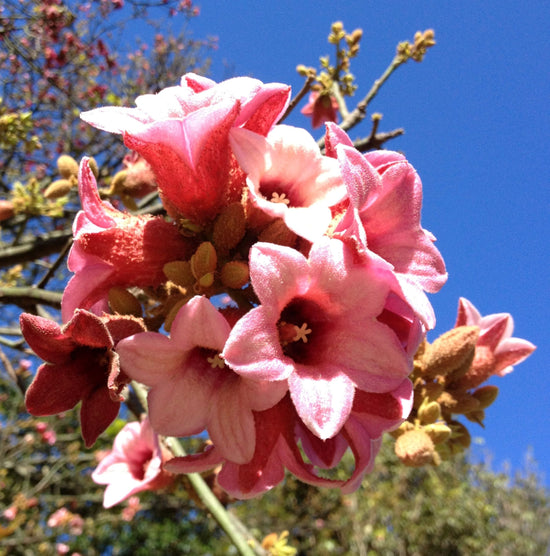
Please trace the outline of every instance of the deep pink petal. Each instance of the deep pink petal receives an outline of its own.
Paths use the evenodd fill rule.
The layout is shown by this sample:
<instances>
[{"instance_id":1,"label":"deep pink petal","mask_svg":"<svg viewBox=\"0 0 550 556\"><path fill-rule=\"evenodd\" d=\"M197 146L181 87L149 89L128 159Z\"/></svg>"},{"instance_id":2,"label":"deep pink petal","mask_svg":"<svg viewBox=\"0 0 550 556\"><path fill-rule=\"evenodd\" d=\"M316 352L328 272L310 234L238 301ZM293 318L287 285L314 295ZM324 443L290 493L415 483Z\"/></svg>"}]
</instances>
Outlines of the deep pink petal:
<instances>
[{"instance_id":1,"label":"deep pink petal","mask_svg":"<svg viewBox=\"0 0 550 556\"><path fill-rule=\"evenodd\" d=\"M88 396L83 399L80 414L82 435L85 441L86 446L90 447L94 444L98 437L114 420L117 416L120 408L120 403L112 401L107 388L97 388Z\"/></svg>"},{"instance_id":2,"label":"deep pink petal","mask_svg":"<svg viewBox=\"0 0 550 556\"><path fill-rule=\"evenodd\" d=\"M70 337L63 333L59 325L53 321L45 318L25 313L20 315L20 322L21 330L25 339L38 357L51 363L60 363L64 362L75 347L75 343Z\"/></svg>"}]
</instances>

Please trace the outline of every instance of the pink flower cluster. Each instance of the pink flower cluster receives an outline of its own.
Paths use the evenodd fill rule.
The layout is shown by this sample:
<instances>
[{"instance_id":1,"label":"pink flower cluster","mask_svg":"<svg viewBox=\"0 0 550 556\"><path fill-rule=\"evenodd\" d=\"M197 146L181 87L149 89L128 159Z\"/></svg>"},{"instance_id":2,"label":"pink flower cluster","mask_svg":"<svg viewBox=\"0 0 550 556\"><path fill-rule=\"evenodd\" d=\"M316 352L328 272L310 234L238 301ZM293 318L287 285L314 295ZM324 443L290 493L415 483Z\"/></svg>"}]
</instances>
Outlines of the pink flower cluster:
<instances>
[{"instance_id":1,"label":"pink flower cluster","mask_svg":"<svg viewBox=\"0 0 550 556\"><path fill-rule=\"evenodd\" d=\"M99 198L96 182L85 158L81 165L79 183L83 209L74 223L74 243L67 263L74 274L62 298L62 328L30 315L22 317L23 332L30 344L45 360L27 396L27 406L34 414L51 414L82 402L83 434L90 445L117 415L122 388L132 379L149 387L147 434L130 424L93 476L99 482L108 484L107 506L152 485L161 471L158 441L134 442L136 435L153 434L181 437L207 433L212 441L204 452L165 461L164 470L177 474L221 467L217 481L230 494L241 499L258 495L282 481L286 469L305 482L354 490L371 467L383 433L398 427L411 411L413 391L409 377L416 348L436 320L425 292L437 292L446 280L445 266L432 237L420 224L422 184L415 170L401 154L385 150L361 155L344 132L333 123L326 123L326 152L322 155L314 139L303 129L276 124L289 102L289 86L241 77L219 83L188 73L178 85L137 99L135 108L107 107L84 113L81 118L99 129L122 134L125 144L140 155L152 170L167 217L137 216L121 212ZM114 315L109 294L122 288L137 294L145 316ZM328 480L319 471L337 466L349 447L355 458L355 470L347 480ZM115 483L109 478L126 474L127 484ZM216 302L222 294L229 303Z\"/></svg>"}]
</instances>

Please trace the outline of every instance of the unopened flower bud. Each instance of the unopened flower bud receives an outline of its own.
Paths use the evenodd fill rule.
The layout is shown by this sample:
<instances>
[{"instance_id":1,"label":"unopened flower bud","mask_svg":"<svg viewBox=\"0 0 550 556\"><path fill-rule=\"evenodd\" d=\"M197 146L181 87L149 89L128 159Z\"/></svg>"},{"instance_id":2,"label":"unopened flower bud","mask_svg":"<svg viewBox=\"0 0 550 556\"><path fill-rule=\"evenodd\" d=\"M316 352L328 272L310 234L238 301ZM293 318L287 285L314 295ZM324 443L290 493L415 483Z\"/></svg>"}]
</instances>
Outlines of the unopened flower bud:
<instances>
[{"instance_id":1,"label":"unopened flower bud","mask_svg":"<svg viewBox=\"0 0 550 556\"><path fill-rule=\"evenodd\" d=\"M217 255L214 246L209 242L202 242L199 246L190 260L191 270L195 278L199 280L204 276L215 271L217 264Z\"/></svg>"},{"instance_id":2,"label":"unopened flower bud","mask_svg":"<svg viewBox=\"0 0 550 556\"><path fill-rule=\"evenodd\" d=\"M221 282L227 287L237 289L244 287L249 282L249 271L248 264L242 261L230 261L223 266L221 270Z\"/></svg>"},{"instance_id":3,"label":"unopened flower bud","mask_svg":"<svg viewBox=\"0 0 550 556\"><path fill-rule=\"evenodd\" d=\"M57 199L64 196L68 194L73 187L75 182L71 180L67 179L61 179L53 182L48 186L44 192L44 197L48 199Z\"/></svg>"},{"instance_id":4,"label":"unopened flower bud","mask_svg":"<svg viewBox=\"0 0 550 556\"><path fill-rule=\"evenodd\" d=\"M434 462L435 448L434 444L430 437L422 430L418 429L407 431L407 432L398 437L395 444L395 453L405 466L416 467L420 467Z\"/></svg>"},{"instance_id":5,"label":"unopened flower bud","mask_svg":"<svg viewBox=\"0 0 550 556\"><path fill-rule=\"evenodd\" d=\"M463 449L469 448L471 441L471 437L469 432L467 428L461 423L457 421L452 421L452 434L451 438L449 442L455 445L459 445Z\"/></svg>"},{"instance_id":6,"label":"unopened flower bud","mask_svg":"<svg viewBox=\"0 0 550 556\"><path fill-rule=\"evenodd\" d=\"M13 202L8 200L0 200L0 222L8 219L14 216L15 212Z\"/></svg>"},{"instance_id":7,"label":"unopened flower bud","mask_svg":"<svg viewBox=\"0 0 550 556\"><path fill-rule=\"evenodd\" d=\"M499 391L497 386L490 385L486 385L478 389L472 393L472 396L479 401L479 405L480 409L484 409L490 406L494 402L497 397Z\"/></svg>"},{"instance_id":8,"label":"unopened flower bud","mask_svg":"<svg viewBox=\"0 0 550 556\"><path fill-rule=\"evenodd\" d=\"M167 278L175 284L184 288L190 287L195 281L191 268L191 265L189 261L173 261L165 264L163 267L163 271Z\"/></svg>"},{"instance_id":9,"label":"unopened flower bud","mask_svg":"<svg viewBox=\"0 0 550 556\"><path fill-rule=\"evenodd\" d=\"M78 176L79 167L78 162L72 157L68 155L61 155L57 160L57 166L59 174L64 178L68 179L72 176Z\"/></svg>"},{"instance_id":10,"label":"unopened flower bud","mask_svg":"<svg viewBox=\"0 0 550 556\"><path fill-rule=\"evenodd\" d=\"M284 246L293 247L295 244L297 237L295 233L288 228L282 219L277 219L267 226L258 236L259 241L263 241L273 243Z\"/></svg>"},{"instance_id":11,"label":"unopened flower bud","mask_svg":"<svg viewBox=\"0 0 550 556\"><path fill-rule=\"evenodd\" d=\"M475 353L475 348L479 335L479 328L475 326L461 326L452 329L439 337L432 344L427 346L423 355L422 360L423 374L427 377L433 378L438 375L446 375L461 367L466 363L472 363Z\"/></svg>"},{"instance_id":12,"label":"unopened flower bud","mask_svg":"<svg viewBox=\"0 0 550 556\"><path fill-rule=\"evenodd\" d=\"M239 201L228 205L222 209L214 224L212 239L215 246L221 252L226 252L235 247L241 240L244 237L246 220L243 206Z\"/></svg>"},{"instance_id":13,"label":"unopened flower bud","mask_svg":"<svg viewBox=\"0 0 550 556\"><path fill-rule=\"evenodd\" d=\"M465 414L471 411L479 409L480 405L478 400L466 392L454 392L444 391L437 401L443 409L453 413Z\"/></svg>"},{"instance_id":14,"label":"unopened flower bud","mask_svg":"<svg viewBox=\"0 0 550 556\"><path fill-rule=\"evenodd\" d=\"M452 433L451 429L447 425L443 423L434 423L423 427L424 432L430 437L434 444L440 444L447 441L450 437Z\"/></svg>"},{"instance_id":15,"label":"unopened flower bud","mask_svg":"<svg viewBox=\"0 0 550 556\"><path fill-rule=\"evenodd\" d=\"M424 401L418 410L418 417L422 424L429 424L433 423L439 419L441 415L441 410L440 406L436 401L428 402L425 399Z\"/></svg>"},{"instance_id":16,"label":"unopened flower bud","mask_svg":"<svg viewBox=\"0 0 550 556\"><path fill-rule=\"evenodd\" d=\"M111 182L110 191L111 194L123 192L127 174L127 170L123 170L116 173Z\"/></svg>"},{"instance_id":17,"label":"unopened flower bud","mask_svg":"<svg viewBox=\"0 0 550 556\"><path fill-rule=\"evenodd\" d=\"M109 306L113 312L123 315L132 315L138 317L142 317L142 308L140 303L136 297L125 289L117 286L110 289L108 295Z\"/></svg>"},{"instance_id":18,"label":"unopened flower bud","mask_svg":"<svg viewBox=\"0 0 550 556\"><path fill-rule=\"evenodd\" d=\"M96 179L97 179L99 175L99 171L97 163L93 157L90 157L88 161L89 166Z\"/></svg>"}]
</instances>

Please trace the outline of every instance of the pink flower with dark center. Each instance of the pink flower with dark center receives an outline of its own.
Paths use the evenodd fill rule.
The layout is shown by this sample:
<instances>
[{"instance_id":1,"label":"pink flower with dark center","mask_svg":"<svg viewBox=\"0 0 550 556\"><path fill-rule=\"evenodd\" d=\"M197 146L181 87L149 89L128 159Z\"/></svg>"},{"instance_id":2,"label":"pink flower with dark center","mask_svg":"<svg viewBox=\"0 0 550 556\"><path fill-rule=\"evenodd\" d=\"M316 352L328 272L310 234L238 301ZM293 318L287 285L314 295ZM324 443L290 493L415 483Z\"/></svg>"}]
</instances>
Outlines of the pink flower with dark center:
<instances>
[{"instance_id":1,"label":"pink flower with dark center","mask_svg":"<svg viewBox=\"0 0 550 556\"><path fill-rule=\"evenodd\" d=\"M304 115L312 118L312 127L315 129L319 127L326 122L332 122L336 123L338 118L338 103L332 95L328 94L321 95L317 90L310 93L307 105L302 108L301 113Z\"/></svg>"},{"instance_id":2,"label":"pink flower with dark center","mask_svg":"<svg viewBox=\"0 0 550 556\"><path fill-rule=\"evenodd\" d=\"M68 269L76 273L66 287L62 302L62 316L64 321L69 320L76 308L84 308L98 313L107 309L106 301L109 290L115 286L157 286L167 280L162 268L168 261L189 259L193 251L193 243L179 233L175 225L165 221L162 217L134 216L116 210L111 204L100 199L95 178L88 164L88 159L83 158L79 175L79 188L83 209L78 213L73 226L74 242L68 258Z\"/></svg>"},{"instance_id":3,"label":"pink flower with dark center","mask_svg":"<svg viewBox=\"0 0 550 556\"><path fill-rule=\"evenodd\" d=\"M162 469L163 455L159 440L150 425L148 419L141 422L133 422L125 425L115 438L112 451L104 457L92 474L92 480L98 484L106 485L103 504L105 508L109 508L139 492L150 490L159 490L165 488L173 481L173 477Z\"/></svg>"},{"instance_id":4,"label":"pink flower with dark center","mask_svg":"<svg viewBox=\"0 0 550 556\"><path fill-rule=\"evenodd\" d=\"M279 124L265 137L244 129L233 129L230 135L232 148L239 163L246 173L250 196L252 203L273 218L283 218L287 226L297 234L313 242L325 233L332 219L331 207L342 201L346 193L336 160L322 156L313 137L303 129Z\"/></svg>"},{"instance_id":5,"label":"pink flower with dark center","mask_svg":"<svg viewBox=\"0 0 550 556\"><path fill-rule=\"evenodd\" d=\"M338 126L327 124L326 143L327 155L338 158L343 179L348 191L349 206L336 230L335 236L353 237L360 246L375 253L393 265L396 276L407 299L421 317L428 328L433 328L435 321L433 310L424 292L436 293L447 279L444 261L434 245L435 237L421 227L420 220L422 197L422 184L417 173L401 154L390 151L373 151L363 155L354 148L348 136Z\"/></svg>"},{"instance_id":6,"label":"pink flower with dark center","mask_svg":"<svg viewBox=\"0 0 550 556\"><path fill-rule=\"evenodd\" d=\"M106 107L83 113L81 117L90 124L110 132L123 134L125 144L143 156L150 164L155 174L161 197L169 214L175 218L187 218L200 224L215 217L223 206L240 198L245 179L229 148L229 130L234 127L244 127L265 136L285 110L289 99L290 87L280 84L264 84L257 80L244 77L234 78L218 84L208 79L192 74L185 74L179 86L167 88L154 95L144 95L136 98L136 108Z\"/></svg>"},{"instance_id":7,"label":"pink flower with dark center","mask_svg":"<svg viewBox=\"0 0 550 556\"><path fill-rule=\"evenodd\" d=\"M390 265L366 252L362 257L340 240L323 238L312 246L308 259L293 249L259 242L250 250L250 267L251 281L260 303L236 323L227 341L222 355L227 364L241 376L255 380L272 381L288 380L291 398L299 416L312 433L324 440L336 435L349 417L356 388L373 393L391 392L400 385L411 371L413 355L422 337L422 326L403 298Z\"/></svg>"},{"instance_id":8,"label":"pink flower with dark center","mask_svg":"<svg viewBox=\"0 0 550 556\"><path fill-rule=\"evenodd\" d=\"M507 313L492 314L482 317L473 304L465 298L460 298L459 303L457 319L455 326L479 326L480 334L476 345L474 360L467 374L459 379L452 385L453 389L473 389L480 385L494 375L503 376L513 371L513 366L525 360L536 348L531 342L523 339L511 337L514 329L513 317Z\"/></svg>"},{"instance_id":9,"label":"pink flower with dark center","mask_svg":"<svg viewBox=\"0 0 550 556\"><path fill-rule=\"evenodd\" d=\"M47 362L39 367L33 381L26 392L25 401L27 409L32 415L41 416L53 415L73 408L78 402L82 401L80 415L82 434L87 446L91 446L99 436L117 416L120 406L122 389L129 381L128 377L120 371L118 356L113 349L116 343L123 338L143 330L143 325L131 317L113 316L99 317L87 311L78 309L69 323L61 327L53 321L26 313L20 316L21 330L29 345L37 355Z\"/></svg>"},{"instance_id":10,"label":"pink flower with dark center","mask_svg":"<svg viewBox=\"0 0 550 556\"><path fill-rule=\"evenodd\" d=\"M251 498L265 492L284 480L285 468L305 483L327 487L337 487L348 493L358 488L364 475L371 469L380 445L380 438L383 432L394 429L400 425L412 409L413 395L412 385L407 378L393 391L382 395L357 391L350 416L339 433L330 439L321 440L305 427L297 414L289 396L284 397L275 407L254 414L256 439L254 455L249 462L241 464L224 459L215 445L198 454L172 459L165 463L165 468L175 473L201 472L221 464L222 468L217 477L219 485L232 496L242 499ZM319 475L319 469L331 469L338 465L347 448L351 449L355 458L355 470L346 481L326 479ZM306 463L299 448L300 444L311 463Z\"/></svg>"},{"instance_id":11,"label":"pink flower with dark center","mask_svg":"<svg viewBox=\"0 0 550 556\"><path fill-rule=\"evenodd\" d=\"M187 436L197 434L206 429L213 441L225 457L242 464L253 456L255 443L253 410L257 411L266 409L277 403L287 391L286 380L275 383L264 383L243 378L227 367L220 355L231 329L225 318L206 297L196 296L180 309L172 325L170 338L158 333L150 332L139 334L121 341L116 348L121 360L121 366L130 377L150 387L148 398L149 416L154 430L161 434L171 436Z\"/></svg>"}]
</instances>

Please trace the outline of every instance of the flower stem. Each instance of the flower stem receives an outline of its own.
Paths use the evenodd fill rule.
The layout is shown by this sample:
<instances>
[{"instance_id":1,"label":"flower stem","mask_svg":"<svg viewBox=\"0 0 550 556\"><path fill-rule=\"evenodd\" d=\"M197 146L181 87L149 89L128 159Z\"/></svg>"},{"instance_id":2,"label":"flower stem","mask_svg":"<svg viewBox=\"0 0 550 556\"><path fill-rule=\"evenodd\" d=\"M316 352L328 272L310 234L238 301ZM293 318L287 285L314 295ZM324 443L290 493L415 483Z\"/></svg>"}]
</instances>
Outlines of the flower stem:
<instances>
[{"instance_id":1,"label":"flower stem","mask_svg":"<svg viewBox=\"0 0 550 556\"><path fill-rule=\"evenodd\" d=\"M232 516L228 512L216 497L208 485L199 473L190 473L186 475L191 485L200 499L207 508L219 525L229 537L241 556L255 556L256 552L251 547L247 539L243 536L242 531L247 529L241 524L235 523L236 518ZM178 439L173 437L163 437L165 443L171 451L175 457L182 457L187 455L183 447ZM131 385L144 409L147 407L147 394L145 388L134 380Z\"/></svg>"}]
</instances>

